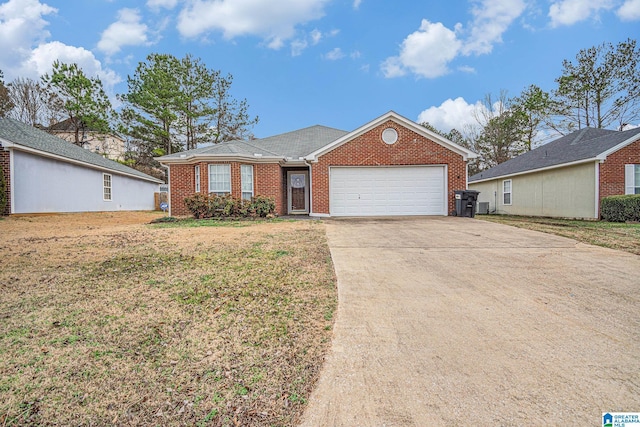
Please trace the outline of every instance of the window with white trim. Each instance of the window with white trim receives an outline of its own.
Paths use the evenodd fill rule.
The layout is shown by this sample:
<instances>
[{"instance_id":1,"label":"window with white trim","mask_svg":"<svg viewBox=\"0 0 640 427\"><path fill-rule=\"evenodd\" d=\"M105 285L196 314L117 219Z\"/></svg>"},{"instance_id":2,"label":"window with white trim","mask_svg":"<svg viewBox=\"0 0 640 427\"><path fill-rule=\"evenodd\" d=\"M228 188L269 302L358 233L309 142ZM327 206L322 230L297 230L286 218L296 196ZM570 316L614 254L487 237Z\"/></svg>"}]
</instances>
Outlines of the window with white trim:
<instances>
[{"instance_id":1,"label":"window with white trim","mask_svg":"<svg viewBox=\"0 0 640 427\"><path fill-rule=\"evenodd\" d=\"M242 199L246 200L250 200L254 195L253 165L241 165L241 183Z\"/></svg>"},{"instance_id":2,"label":"window with white trim","mask_svg":"<svg viewBox=\"0 0 640 427\"><path fill-rule=\"evenodd\" d=\"M231 172L229 164L209 164L209 193L213 193L219 195L231 194Z\"/></svg>"},{"instance_id":3,"label":"window with white trim","mask_svg":"<svg viewBox=\"0 0 640 427\"><path fill-rule=\"evenodd\" d=\"M503 204L506 205L511 205L512 201L512 180L504 180L503 183Z\"/></svg>"},{"instance_id":4,"label":"window with white trim","mask_svg":"<svg viewBox=\"0 0 640 427\"><path fill-rule=\"evenodd\" d=\"M200 191L200 165L196 165L194 168L195 191L197 193L201 192Z\"/></svg>"},{"instance_id":5,"label":"window with white trim","mask_svg":"<svg viewBox=\"0 0 640 427\"><path fill-rule=\"evenodd\" d=\"M626 164L625 167L625 194L640 194L640 164Z\"/></svg>"},{"instance_id":6,"label":"window with white trim","mask_svg":"<svg viewBox=\"0 0 640 427\"><path fill-rule=\"evenodd\" d=\"M103 174L103 200L106 201L111 201L112 199L112 175L108 174Z\"/></svg>"}]
</instances>

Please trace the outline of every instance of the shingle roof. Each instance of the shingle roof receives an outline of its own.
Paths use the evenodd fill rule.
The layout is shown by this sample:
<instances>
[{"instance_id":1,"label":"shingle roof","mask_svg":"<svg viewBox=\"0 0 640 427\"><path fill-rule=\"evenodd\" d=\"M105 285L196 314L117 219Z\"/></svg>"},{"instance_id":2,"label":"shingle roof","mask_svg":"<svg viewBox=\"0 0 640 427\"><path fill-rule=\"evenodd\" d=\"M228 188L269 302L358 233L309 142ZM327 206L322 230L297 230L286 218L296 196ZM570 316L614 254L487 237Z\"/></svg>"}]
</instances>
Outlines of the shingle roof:
<instances>
[{"instance_id":1,"label":"shingle roof","mask_svg":"<svg viewBox=\"0 0 640 427\"><path fill-rule=\"evenodd\" d=\"M618 131L590 128L585 128L569 134L480 173L469 178L469 182L489 179L572 163L585 160L594 159L625 141L635 137L640 138L640 128L624 131Z\"/></svg>"},{"instance_id":2,"label":"shingle roof","mask_svg":"<svg viewBox=\"0 0 640 427\"><path fill-rule=\"evenodd\" d=\"M0 118L0 138L17 145L62 157L74 161L84 163L91 166L109 170L117 173L135 176L150 181L161 183L162 181L143 173L114 161L107 159L100 155L91 151L82 148L48 133L18 121L8 118Z\"/></svg>"},{"instance_id":3,"label":"shingle roof","mask_svg":"<svg viewBox=\"0 0 640 427\"><path fill-rule=\"evenodd\" d=\"M326 145L347 134L348 132L324 126L318 125L265 138L248 141L236 140L163 156L156 159L161 162L167 160L198 156L242 156L253 157L256 153L266 157L278 157L296 159L303 157Z\"/></svg>"}]
</instances>

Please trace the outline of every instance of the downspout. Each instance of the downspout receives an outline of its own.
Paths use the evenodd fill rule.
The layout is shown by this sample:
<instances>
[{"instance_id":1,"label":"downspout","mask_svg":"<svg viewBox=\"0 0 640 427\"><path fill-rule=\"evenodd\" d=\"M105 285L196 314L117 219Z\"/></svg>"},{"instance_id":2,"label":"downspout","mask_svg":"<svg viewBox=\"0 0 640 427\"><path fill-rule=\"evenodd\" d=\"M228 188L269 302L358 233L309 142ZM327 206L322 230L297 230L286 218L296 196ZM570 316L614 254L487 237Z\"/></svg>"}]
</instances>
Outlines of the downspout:
<instances>
[{"instance_id":1,"label":"downspout","mask_svg":"<svg viewBox=\"0 0 640 427\"><path fill-rule=\"evenodd\" d=\"M600 219L600 168L601 162L596 161L595 166L595 214L594 219Z\"/></svg>"}]
</instances>

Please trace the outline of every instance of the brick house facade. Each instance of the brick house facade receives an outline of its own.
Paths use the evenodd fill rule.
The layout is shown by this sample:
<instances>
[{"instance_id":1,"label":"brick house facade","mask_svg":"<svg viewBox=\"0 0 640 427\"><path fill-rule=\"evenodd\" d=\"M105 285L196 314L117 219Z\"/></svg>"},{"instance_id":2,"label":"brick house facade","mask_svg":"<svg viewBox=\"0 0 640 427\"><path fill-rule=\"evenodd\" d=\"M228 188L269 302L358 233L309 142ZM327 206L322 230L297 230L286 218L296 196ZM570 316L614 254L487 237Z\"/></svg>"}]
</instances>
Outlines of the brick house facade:
<instances>
[{"instance_id":1,"label":"brick house facade","mask_svg":"<svg viewBox=\"0 0 640 427\"><path fill-rule=\"evenodd\" d=\"M625 194L625 165L633 164L640 165L640 140L639 140L619 150L614 152L607 157L600 166L599 181L599 189L600 200L605 197L615 195L621 195ZM640 186L640 183L636 183L636 186Z\"/></svg>"},{"instance_id":2,"label":"brick house facade","mask_svg":"<svg viewBox=\"0 0 640 427\"><path fill-rule=\"evenodd\" d=\"M183 200L198 190L205 194L210 192L209 165L231 165L223 170L230 176L223 177L232 195L239 198L242 193L241 165L253 166L253 194L274 198L278 215L301 213L313 216L328 216L337 215L332 210L332 168L349 167L356 173L360 170L382 168L389 178L401 168L406 168L403 172L419 180L424 168L436 173L434 183L426 189L408 179L407 187L416 186L415 194L408 191L401 203L408 205L407 211L409 215L428 214L448 215L455 207L454 190L466 189L467 171L467 159L476 156L472 152L451 142L421 126L402 117L392 111L351 132L346 132L324 127L313 127L260 140L231 142L161 157L157 159L169 169L170 205L171 215L180 216L189 215ZM439 208L434 211L426 211L424 206L412 207L410 198L422 198L426 191L432 191L431 196ZM374 198L388 197L393 188L384 189L368 188ZM396 137L393 142L384 141L383 132L395 131ZM303 182L307 201L303 208L303 196L295 182ZM377 211L362 209L363 216L385 211L384 207L377 206ZM195 182L197 169L200 174L199 187ZM391 214L404 214L396 208ZM359 207L350 206L357 212ZM361 188L353 191L366 191Z\"/></svg>"}]
</instances>

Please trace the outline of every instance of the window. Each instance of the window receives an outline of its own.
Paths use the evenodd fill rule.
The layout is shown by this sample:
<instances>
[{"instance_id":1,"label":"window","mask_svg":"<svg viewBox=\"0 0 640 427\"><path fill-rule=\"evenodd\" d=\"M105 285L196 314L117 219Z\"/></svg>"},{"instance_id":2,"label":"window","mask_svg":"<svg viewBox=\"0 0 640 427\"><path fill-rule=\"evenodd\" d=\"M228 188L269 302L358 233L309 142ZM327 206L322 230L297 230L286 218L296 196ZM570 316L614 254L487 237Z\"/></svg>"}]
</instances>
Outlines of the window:
<instances>
[{"instance_id":1,"label":"window","mask_svg":"<svg viewBox=\"0 0 640 427\"><path fill-rule=\"evenodd\" d=\"M242 199L247 200L251 200L254 194L253 169L253 165L241 165L241 183Z\"/></svg>"},{"instance_id":2,"label":"window","mask_svg":"<svg viewBox=\"0 0 640 427\"><path fill-rule=\"evenodd\" d=\"M625 194L640 194L640 165L636 164L626 164L625 167Z\"/></svg>"},{"instance_id":3,"label":"window","mask_svg":"<svg viewBox=\"0 0 640 427\"><path fill-rule=\"evenodd\" d=\"M510 180L504 180L503 183L503 204L506 205L511 205L512 199L512 181Z\"/></svg>"},{"instance_id":4,"label":"window","mask_svg":"<svg viewBox=\"0 0 640 427\"><path fill-rule=\"evenodd\" d=\"M197 193L201 192L200 191L200 167L201 166L197 165L194 167L195 191Z\"/></svg>"},{"instance_id":5,"label":"window","mask_svg":"<svg viewBox=\"0 0 640 427\"><path fill-rule=\"evenodd\" d=\"M223 195L231 193L231 181L230 164L211 164L209 167L209 193L214 193L218 195Z\"/></svg>"},{"instance_id":6,"label":"window","mask_svg":"<svg viewBox=\"0 0 640 427\"><path fill-rule=\"evenodd\" d=\"M103 200L106 201L111 201L112 199L112 176L109 174L103 174Z\"/></svg>"}]
</instances>

